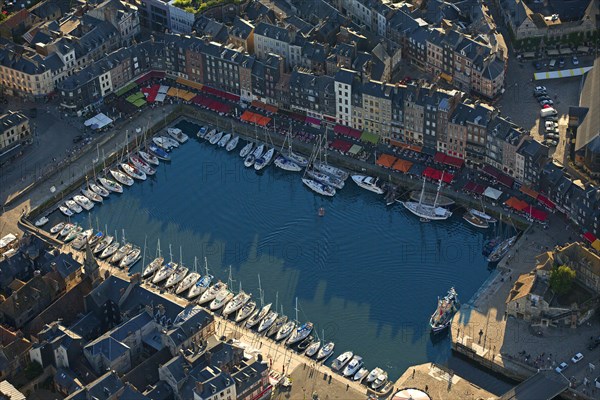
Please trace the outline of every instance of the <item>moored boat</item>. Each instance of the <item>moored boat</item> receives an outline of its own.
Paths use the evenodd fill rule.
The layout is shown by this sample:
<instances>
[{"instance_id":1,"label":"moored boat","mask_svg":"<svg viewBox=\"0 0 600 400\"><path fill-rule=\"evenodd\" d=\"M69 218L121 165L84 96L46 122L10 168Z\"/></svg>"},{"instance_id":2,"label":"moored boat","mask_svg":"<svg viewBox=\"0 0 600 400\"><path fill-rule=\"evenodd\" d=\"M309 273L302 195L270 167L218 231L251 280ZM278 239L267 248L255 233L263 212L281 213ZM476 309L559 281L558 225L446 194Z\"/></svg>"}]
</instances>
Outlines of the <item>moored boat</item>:
<instances>
[{"instance_id":1,"label":"moored boat","mask_svg":"<svg viewBox=\"0 0 600 400\"><path fill-rule=\"evenodd\" d=\"M124 243L124 244L120 246L116 252L111 258L109 262L113 264L117 264L128 254L133 250L133 245L129 243Z\"/></svg>"},{"instance_id":2,"label":"moored boat","mask_svg":"<svg viewBox=\"0 0 600 400\"><path fill-rule=\"evenodd\" d=\"M252 151L253 147L253 143L252 142L248 142L240 151L239 155L243 158L247 157Z\"/></svg>"},{"instance_id":3,"label":"moored boat","mask_svg":"<svg viewBox=\"0 0 600 400\"><path fill-rule=\"evenodd\" d=\"M170 160L170 155L163 149L153 144L151 144L148 148L149 152L159 159L159 160L168 161Z\"/></svg>"},{"instance_id":4,"label":"moored boat","mask_svg":"<svg viewBox=\"0 0 600 400\"><path fill-rule=\"evenodd\" d=\"M487 258L488 262L497 262L501 260L508 252L512 246L516 241L517 237L513 236L504 240L497 245L491 252Z\"/></svg>"},{"instance_id":5,"label":"moored boat","mask_svg":"<svg viewBox=\"0 0 600 400\"><path fill-rule=\"evenodd\" d=\"M64 227L65 223L63 222L61 222L55 225L50 229L50 233L54 234L58 234Z\"/></svg>"},{"instance_id":6,"label":"moored boat","mask_svg":"<svg viewBox=\"0 0 600 400\"><path fill-rule=\"evenodd\" d=\"M306 173L309 177L319 182L333 187L337 189L342 189L345 185L344 181L340 179L315 170L311 168L307 168Z\"/></svg>"},{"instance_id":7,"label":"moored boat","mask_svg":"<svg viewBox=\"0 0 600 400\"><path fill-rule=\"evenodd\" d=\"M475 216L484 220L488 222L489 223L496 223L497 221L495 218L489 215L483 211L480 211L476 209L470 209L469 212Z\"/></svg>"},{"instance_id":8,"label":"moored boat","mask_svg":"<svg viewBox=\"0 0 600 400\"><path fill-rule=\"evenodd\" d=\"M262 169L270 163L272 159L275 152L275 148L271 148L265 152L262 156L255 161L254 166L255 170L260 170Z\"/></svg>"},{"instance_id":9,"label":"moored boat","mask_svg":"<svg viewBox=\"0 0 600 400\"><path fill-rule=\"evenodd\" d=\"M177 268L174 273L169 276L165 284L165 288L169 288L176 285L184 279L187 274L189 270L188 268L180 264Z\"/></svg>"},{"instance_id":10,"label":"moored boat","mask_svg":"<svg viewBox=\"0 0 600 400\"><path fill-rule=\"evenodd\" d=\"M288 321L278 330L276 335L275 338L276 341L280 341L287 338L289 336L290 336L296 327L296 323L293 321Z\"/></svg>"},{"instance_id":11,"label":"moored boat","mask_svg":"<svg viewBox=\"0 0 600 400\"><path fill-rule=\"evenodd\" d=\"M352 378L353 381L357 381L359 382L361 381L368 375L369 371L369 370L363 367L358 370Z\"/></svg>"},{"instance_id":12,"label":"moored boat","mask_svg":"<svg viewBox=\"0 0 600 400\"><path fill-rule=\"evenodd\" d=\"M277 317L277 318L272 324L268 331L267 330L266 336L271 336L276 334L288 320L288 317L284 315L281 315ZM265 320L267 319L266 317Z\"/></svg>"},{"instance_id":13,"label":"moored boat","mask_svg":"<svg viewBox=\"0 0 600 400\"><path fill-rule=\"evenodd\" d=\"M170 136L179 143L182 144L188 141L189 137L184 133L183 133L181 129L177 128L167 128L167 131Z\"/></svg>"},{"instance_id":14,"label":"moored boat","mask_svg":"<svg viewBox=\"0 0 600 400\"><path fill-rule=\"evenodd\" d=\"M82 188L81 191L82 195L93 201L100 203L104 202L103 201L103 197L89 189Z\"/></svg>"},{"instance_id":15,"label":"moored boat","mask_svg":"<svg viewBox=\"0 0 600 400\"><path fill-rule=\"evenodd\" d=\"M66 237L70 231L76 227L77 226L73 223L66 223L60 232L58 236L62 238L62 237Z\"/></svg>"},{"instance_id":16,"label":"moored boat","mask_svg":"<svg viewBox=\"0 0 600 400\"><path fill-rule=\"evenodd\" d=\"M227 152L233 151L237 146L239 142L239 136L235 136L227 143L226 148L225 146Z\"/></svg>"},{"instance_id":17,"label":"moored boat","mask_svg":"<svg viewBox=\"0 0 600 400\"><path fill-rule=\"evenodd\" d=\"M187 296L188 299L192 299L203 294L207 290L211 283L214 277L211 275L205 275L197 281L190 289Z\"/></svg>"},{"instance_id":18,"label":"moored boat","mask_svg":"<svg viewBox=\"0 0 600 400\"><path fill-rule=\"evenodd\" d=\"M212 301L209 306L209 309L214 312L219 310L231 300L233 299L234 295L232 292L227 289L222 289Z\"/></svg>"},{"instance_id":19,"label":"moored boat","mask_svg":"<svg viewBox=\"0 0 600 400\"><path fill-rule=\"evenodd\" d=\"M223 282L219 281L210 287L201 295L199 301L198 299L198 304L203 304L208 302L214 300L217 295L223 290L227 288L227 284Z\"/></svg>"},{"instance_id":20,"label":"moored boat","mask_svg":"<svg viewBox=\"0 0 600 400\"><path fill-rule=\"evenodd\" d=\"M91 235L92 235L93 231L92 229L87 229L89 230L84 231L77 235L77 236L71 243L71 247L77 250L81 250L84 247L88 240Z\"/></svg>"},{"instance_id":21,"label":"moored boat","mask_svg":"<svg viewBox=\"0 0 600 400\"><path fill-rule=\"evenodd\" d=\"M164 261L164 257L157 257L145 267L142 274L142 278L147 278L154 274L156 271L162 267Z\"/></svg>"},{"instance_id":22,"label":"moored boat","mask_svg":"<svg viewBox=\"0 0 600 400\"><path fill-rule=\"evenodd\" d=\"M64 203L67 205L68 209L76 213L79 213L83 211L83 208L73 200L68 200Z\"/></svg>"},{"instance_id":23,"label":"moored boat","mask_svg":"<svg viewBox=\"0 0 600 400\"><path fill-rule=\"evenodd\" d=\"M369 384L375 381L379 375L383 374L384 372L381 368L377 367L378 368L373 369L368 375L366 379L366 383Z\"/></svg>"},{"instance_id":24,"label":"moored boat","mask_svg":"<svg viewBox=\"0 0 600 400\"><path fill-rule=\"evenodd\" d=\"M249 317L256 309L256 302L254 301L249 301L241 307L238 311L235 317L234 322L238 323Z\"/></svg>"},{"instance_id":25,"label":"moored boat","mask_svg":"<svg viewBox=\"0 0 600 400\"><path fill-rule=\"evenodd\" d=\"M256 159L260 158L263 154L265 148L265 144L261 144L257 146L252 153Z\"/></svg>"},{"instance_id":26,"label":"moored boat","mask_svg":"<svg viewBox=\"0 0 600 400\"><path fill-rule=\"evenodd\" d=\"M388 379L388 373L384 371L378 375L372 383L371 386L372 389L377 390L381 388L386 384Z\"/></svg>"},{"instance_id":27,"label":"moored boat","mask_svg":"<svg viewBox=\"0 0 600 400\"><path fill-rule=\"evenodd\" d=\"M330 357L333 353L335 346L334 342L330 342L326 344L318 351L316 358L317 360L322 361L323 361Z\"/></svg>"},{"instance_id":28,"label":"moored boat","mask_svg":"<svg viewBox=\"0 0 600 400\"><path fill-rule=\"evenodd\" d=\"M87 197L80 195L74 195L73 200L83 208L88 211L92 209L94 206L93 202L88 199Z\"/></svg>"},{"instance_id":29,"label":"moored boat","mask_svg":"<svg viewBox=\"0 0 600 400\"><path fill-rule=\"evenodd\" d=\"M430 319L430 326L433 333L438 333L450 326L452 319L458 308L460 306L455 289L451 288L448 292L447 295L442 298L438 298L438 304L436 310L432 315Z\"/></svg>"},{"instance_id":30,"label":"moored boat","mask_svg":"<svg viewBox=\"0 0 600 400\"><path fill-rule=\"evenodd\" d=\"M115 180L121 184L128 186L132 186L134 182L134 180L128 175L122 172L115 169L111 169L110 172L112 176Z\"/></svg>"},{"instance_id":31,"label":"moored boat","mask_svg":"<svg viewBox=\"0 0 600 400\"><path fill-rule=\"evenodd\" d=\"M362 357L357 355L354 355L350 362L346 365L342 371L342 375L346 377L353 377L363 365L364 363Z\"/></svg>"},{"instance_id":32,"label":"moored boat","mask_svg":"<svg viewBox=\"0 0 600 400\"><path fill-rule=\"evenodd\" d=\"M358 186L362 188L370 191L377 194L383 194L384 190L378 185L378 179L374 178L370 176L358 175L352 175L352 179Z\"/></svg>"},{"instance_id":33,"label":"moored boat","mask_svg":"<svg viewBox=\"0 0 600 400\"><path fill-rule=\"evenodd\" d=\"M118 251L119 247L119 243L117 242L113 242L102 251L99 256L100 259L107 259L107 258L112 256L113 255Z\"/></svg>"},{"instance_id":34,"label":"moored boat","mask_svg":"<svg viewBox=\"0 0 600 400\"><path fill-rule=\"evenodd\" d=\"M125 256L121 261L119 264L120 269L121 268L128 268L134 265L141 257L141 248L134 246L132 250L127 254Z\"/></svg>"},{"instance_id":35,"label":"moored boat","mask_svg":"<svg viewBox=\"0 0 600 400\"><path fill-rule=\"evenodd\" d=\"M114 237L113 236L107 235L102 238L96 245L93 250L93 253L96 254L100 253L106 248L114 241Z\"/></svg>"},{"instance_id":36,"label":"moored boat","mask_svg":"<svg viewBox=\"0 0 600 400\"><path fill-rule=\"evenodd\" d=\"M67 243L75 239L83 230L84 229L80 226L76 226L71 230L70 230L68 234L64 240L65 243Z\"/></svg>"},{"instance_id":37,"label":"moored boat","mask_svg":"<svg viewBox=\"0 0 600 400\"><path fill-rule=\"evenodd\" d=\"M308 357L314 357L318 352L321 347L321 341L315 341L317 342L313 342L306 350L304 354Z\"/></svg>"},{"instance_id":38,"label":"moored boat","mask_svg":"<svg viewBox=\"0 0 600 400\"><path fill-rule=\"evenodd\" d=\"M158 284L166 279L172 274L174 273L178 265L177 264L173 262L169 262L161 267L156 273L153 277L152 282L154 284Z\"/></svg>"},{"instance_id":39,"label":"moored boat","mask_svg":"<svg viewBox=\"0 0 600 400\"><path fill-rule=\"evenodd\" d=\"M203 137L206 141L210 141L215 134L217 134L217 130L213 128Z\"/></svg>"},{"instance_id":40,"label":"moored boat","mask_svg":"<svg viewBox=\"0 0 600 400\"><path fill-rule=\"evenodd\" d=\"M178 295L191 288L201 277L197 272L193 272L188 275L180 282L175 291L175 294L179 294Z\"/></svg>"},{"instance_id":41,"label":"moored boat","mask_svg":"<svg viewBox=\"0 0 600 400\"><path fill-rule=\"evenodd\" d=\"M146 173L138 169L130 163L123 162L119 164L123 171L128 175L133 178L140 180L146 180L147 178Z\"/></svg>"},{"instance_id":42,"label":"moored boat","mask_svg":"<svg viewBox=\"0 0 600 400\"><path fill-rule=\"evenodd\" d=\"M93 249L100 240L104 237L104 233L102 232L98 232L95 234L92 232L87 241L91 249L92 248Z\"/></svg>"},{"instance_id":43,"label":"moored boat","mask_svg":"<svg viewBox=\"0 0 600 400\"><path fill-rule=\"evenodd\" d=\"M299 327L293 332L290 335L287 341L287 345L291 346L305 339L309 336L313 329L313 324L310 322L306 322Z\"/></svg>"},{"instance_id":44,"label":"moored boat","mask_svg":"<svg viewBox=\"0 0 600 400\"><path fill-rule=\"evenodd\" d=\"M233 297L231 301L227 304L223 310L222 314L226 316L232 314L236 312L251 299L251 295L241 291Z\"/></svg>"},{"instance_id":45,"label":"moored boat","mask_svg":"<svg viewBox=\"0 0 600 400\"><path fill-rule=\"evenodd\" d=\"M440 194L437 200L437 205L443 207L448 207L454 205L455 201L447 197ZM428 205L433 205L436 197L436 193L424 192L422 199L422 203ZM421 191L411 191L410 196L410 200L418 202L421 197Z\"/></svg>"},{"instance_id":46,"label":"moored boat","mask_svg":"<svg viewBox=\"0 0 600 400\"><path fill-rule=\"evenodd\" d=\"M409 211L415 215L420 217L421 221L430 221L447 220L453 213L445 208L444 208L437 205L437 195L432 205L424 204L422 200L425 192L425 178L423 178L423 185L419 202L407 201L402 202L403 206ZM439 182L437 194L439 195L443 178L443 172L442 177Z\"/></svg>"},{"instance_id":47,"label":"moored boat","mask_svg":"<svg viewBox=\"0 0 600 400\"><path fill-rule=\"evenodd\" d=\"M252 154L248 154L245 159L244 162L244 166L248 168L252 167L255 161L255 156Z\"/></svg>"},{"instance_id":48,"label":"moored boat","mask_svg":"<svg viewBox=\"0 0 600 400\"><path fill-rule=\"evenodd\" d=\"M112 192L121 193L123 192L123 187L118 183L110 179L103 177L102 177L98 179L101 185L106 189Z\"/></svg>"},{"instance_id":49,"label":"moored boat","mask_svg":"<svg viewBox=\"0 0 600 400\"><path fill-rule=\"evenodd\" d=\"M333 362L331 366L331 369L335 371L341 371L344 366L348 363L350 362L354 355L352 351L346 351L337 357Z\"/></svg>"},{"instance_id":50,"label":"moored boat","mask_svg":"<svg viewBox=\"0 0 600 400\"><path fill-rule=\"evenodd\" d=\"M463 218L466 222L473 226L478 228L485 229L489 228L489 223L485 220L474 215L469 211L468 211L464 213Z\"/></svg>"},{"instance_id":51,"label":"moored boat","mask_svg":"<svg viewBox=\"0 0 600 400\"><path fill-rule=\"evenodd\" d=\"M217 142L217 146L220 147L225 147L231 138L231 134L230 133L226 133L228 134L223 135L221 139Z\"/></svg>"},{"instance_id":52,"label":"moored boat","mask_svg":"<svg viewBox=\"0 0 600 400\"><path fill-rule=\"evenodd\" d=\"M311 166L316 170L336 178L343 181L347 179L349 175L349 173L339 168L335 167L323 162L317 161Z\"/></svg>"},{"instance_id":53,"label":"moored boat","mask_svg":"<svg viewBox=\"0 0 600 400\"><path fill-rule=\"evenodd\" d=\"M322 195L331 197L335 195L336 194L336 190L332 187L311 179L306 178L302 178L302 182L312 190L317 193Z\"/></svg>"},{"instance_id":54,"label":"moored boat","mask_svg":"<svg viewBox=\"0 0 600 400\"><path fill-rule=\"evenodd\" d=\"M219 131L210 138L208 142L212 145L218 144L216 143L223 137L224 133L223 131Z\"/></svg>"},{"instance_id":55,"label":"moored boat","mask_svg":"<svg viewBox=\"0 0 600 400\"><path fill-rule=\"evenodd\" d=\"M266 316L262 317L264 318L260 320L260 323L257 329L258 332L261 333L268 329L270 329L278 317L278 313L274 311L269 311Z\"/></svg>"},{"instance_id":56,"label":"moored boat","mask_svg":"<svg viewBox=\"0 0 600 400\"><path fill-rule=\"evenodd\" d=\"M206 126L202 126L197 133L197 137L201 139L204 138L204 137L208 131L208 128Z\"/></svg>"},{"instance_id":57,"label":"moored boat","mask_svg":"<svg viewBox=\"0 0 600 400\"><path fill-rule=\"evenodd\" d=\"M139 150L138 153L143 160L152 165L157 166L159 165L159 159L154 155L141 150Z\"/></svg>"},{"instance_id":58,"label":"moored boat","mask_svg":"<svg viewBox=\"0 0 600 400\"><path fill-rule=\"evenodd\" d=\"M36 227L40 227L46 224L49 220L47 217L42 217L40 218L34 222L34 224Z\"/></svg>"},{"instance_id":59,"label":"moored boat","mask_svg":"<svg viewBox=\"0 0 600 400\"><path fill-rule=\"evenodd\" d=\"M270 311L272 304L273 303L269 303L261 308L261 309L254 312L248 319L245 324L246 328L251 328L258 324L260 322L265 318Z\"/></svg>"},{"instance_id":60,"label":"moored boat","mask_svg":"<svg viewBox=\"0 0 600 400\"><path fill-rule=\"evenodd\" d=\"M90 189L97 194L105 198L109 196L110 192L105 188L100 185L101 186L94 184L96 183L90 183L89 186Z\"/></svg>"},{"instance_id":61,"label":"moored boat","mask_svg":"<svg viewBox=\"0 0 600 400\"><path fill-rule=\"evenodd\" d=\"M274 162L275 166L283 170L289 171L292 172L298 172L302 170L302 167L301 167L297 164L286 157L282 155L278 155L280 156L277 156Z\"/></svg>"},{"instance_id":62,"label":"moored boat","mask_svg":"<svg viewBox=\"0 0 600 400\"><path fill-rule=\"evenodd\" d=\"M131 155L130 158L131 163L134 167L148 175L154 175L157 171L153 168L140 157L136 155Z\"/></svg>"},{"instance_id":63,"label":"moored boat","mask_svg":"<svg viewBox=\"0 0 600 400\"><path fill-rule=\"evenodd\" d=\"M73 212L68 206L62 205L60 207L59 205L59 210L60 210L62 214L68 217L72 216L73 214Z\"/></svg>"}]
</instances>

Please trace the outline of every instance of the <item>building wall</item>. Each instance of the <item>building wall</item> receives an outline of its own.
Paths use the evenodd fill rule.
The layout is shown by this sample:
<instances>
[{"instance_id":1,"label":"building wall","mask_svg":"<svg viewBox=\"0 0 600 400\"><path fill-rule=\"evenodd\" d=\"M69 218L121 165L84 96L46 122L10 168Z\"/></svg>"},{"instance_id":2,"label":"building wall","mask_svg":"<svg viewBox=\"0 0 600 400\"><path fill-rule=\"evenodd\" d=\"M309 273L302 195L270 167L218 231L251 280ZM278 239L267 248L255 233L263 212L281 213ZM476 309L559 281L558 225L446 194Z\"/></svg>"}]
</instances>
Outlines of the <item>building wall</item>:
<instances>
[{"instance_id":1,"label":"building wall","mask_svg":"<svg viewBox=\"0 0 600 400\"><path fill-rule=\"evenodd\" d=\"M352 111L352 89L351 85L335 81L336 111L336 117L338 124L341 124L349 126L351 125L353 112Z\"/></svg>"},{"instance_id":2,"label":"building wall","mask_svg":"<svg viewBox=\"0 0 600 400\"><path fill-rule=\"evenodd\" d=\"M32 134L29 119L21 113L23 117L23 121L15 126L7 129L3 129L0 133L0 153L15 146L18 143L23 143L31 139Z\"/></svg>"}]
</instances>

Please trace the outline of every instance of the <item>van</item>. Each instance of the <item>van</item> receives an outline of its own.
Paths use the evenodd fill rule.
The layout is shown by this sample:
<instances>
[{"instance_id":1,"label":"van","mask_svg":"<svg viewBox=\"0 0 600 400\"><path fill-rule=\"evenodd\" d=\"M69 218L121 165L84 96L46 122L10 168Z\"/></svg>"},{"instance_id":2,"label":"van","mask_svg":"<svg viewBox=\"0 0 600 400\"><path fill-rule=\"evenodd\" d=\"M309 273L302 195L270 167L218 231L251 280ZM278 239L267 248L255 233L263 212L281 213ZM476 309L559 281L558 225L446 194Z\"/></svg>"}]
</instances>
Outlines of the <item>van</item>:
<instances>
[{"instance_id":1,"label":"van","mask_svg":"<svg viewBox=\"0 0 600 400\"><path fill-rule=\"evenodd\" d=\"M557 115L557 111L553 108L546 108L540 110L540 117L544 118L549 116L553 116Z\"/></svg>"},{"instance_id":2,"label":"van","mask_svg":"<svg viewBox=\"0 0 600 400\"><path fill-rule=\"evenodd\" d=\"M555 67L556 63L556 59L551 59L553 60L550 60L549 64L549 68L553 69Z\"/></svg>"}]
</instances>

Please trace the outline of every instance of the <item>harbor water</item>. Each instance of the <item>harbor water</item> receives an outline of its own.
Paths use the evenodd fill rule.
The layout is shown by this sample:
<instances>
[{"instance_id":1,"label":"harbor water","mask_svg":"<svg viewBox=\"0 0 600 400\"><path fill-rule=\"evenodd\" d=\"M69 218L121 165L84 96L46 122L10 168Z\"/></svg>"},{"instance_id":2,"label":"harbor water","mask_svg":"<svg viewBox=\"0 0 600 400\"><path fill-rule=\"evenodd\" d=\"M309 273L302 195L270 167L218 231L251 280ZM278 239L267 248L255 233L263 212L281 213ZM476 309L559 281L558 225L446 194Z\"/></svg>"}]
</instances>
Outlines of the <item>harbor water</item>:
<instances>
[{"instance_id":1,"label":"harbor water","mask_svg":"<svg viewBox=\"0 0 600 400\"><path fill-rule=\"evenodd\" d=\"M300 322L313 321L317 334L337 343L334 357L347 349L362 355L368 368L381 367L390 372L390 378L396 379L408 366L429 361L447 365L451 355L449 339L444 337L432 339L429 332L429 317L436 307L437 298L454 285L461 301L466 302L491 273L481 251L486 234L465 223L458 211L448 221L422 223L399 204L387 207L382 197L359 188L349 178L334 198L324 198L312 192L302 183L300 174L283 171L271 166L259 172L245 167L238 153L245 141L241 140L236 150L230 152L194 138L199 126L187 123L179 126L190 135L190 141L171 152L172 162L161 162L155 175L124 190L122 195L113 194L89 213L84 212L72 218L86 227L90 224L120 237L124 231L127 240L142 246L146 240L145 263L154 258L159 238L164 259L179 262L181 253L183 263L192 269L195 256L203 270L205 256L211 273L223 281L227 280L230 264L236 290L241 286L258 300L258 274L261 280L265 302L275 303L277 294L279 307L291 318L295 318L294 299L298 297L298 318ZM142 261L133 267L132 273L142 270ZM54 213L51 223L65 218ZM502 385L496 391L502 392L507 385Z\"/></svg>"}]
</instances>

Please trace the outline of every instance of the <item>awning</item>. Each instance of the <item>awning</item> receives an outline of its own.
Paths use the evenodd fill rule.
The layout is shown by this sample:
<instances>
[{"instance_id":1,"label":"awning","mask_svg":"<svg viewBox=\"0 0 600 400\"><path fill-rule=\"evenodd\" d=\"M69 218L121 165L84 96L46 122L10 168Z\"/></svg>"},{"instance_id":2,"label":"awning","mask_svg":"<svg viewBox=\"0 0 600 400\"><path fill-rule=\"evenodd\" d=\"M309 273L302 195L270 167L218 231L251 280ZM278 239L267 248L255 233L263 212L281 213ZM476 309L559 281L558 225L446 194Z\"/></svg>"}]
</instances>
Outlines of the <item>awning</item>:
<instances>
[{"instance_id":1,"label":"awning","mask_svg":"<svg viewBox=\"0 0 600 400\"><path fill-rule=\"evenodd\" d=\"M461 168L464 163L465 162L461 159L456 157L450 156L440 152L437 152L434 157L434 162L444 164L458 168Z\"/></svg>"},{"instance_id":2,"label":"awning","mask_svg":"<svg viewBox=\"0 0 600 400\"><path fill-rule=\"evenodd\" d=\"M155 101L156 102L164 102L165 98L166 98L166 94L164 93L160 93L156 96Z\"/></svg>"},{"instance_id":3,"label":"awning","mask_svg":"<svg viewBox=\"0 0 600 400\"><path fill-rule=\"evenodd\" d=\"M511 189L514 184L514 179L504 174L499 174L497 178L498 182L507 187Z\"/></svg>"},{"instance_id":4,"label":"awning","mask_svg":"<svg viewBox=\"0 0 600 400\"><path fill-rule=\"evenodd\" d=\"M138 84L144 83L146 81L153 78L161 79L165 77L165 72L163 71L149 71L149 72L143 75L135 81Z\"/></svg>"},{"instance_id":5,"label":"awning","mask_svg":"<svg viewBox=\"0 0 600 400\"><path fill-rule=\"evenodd\" d=\"M440 76L440 78L445 80L448 83L452 83L453 77L443 72L441 72L439 76Z\"/></svg>"},{"instance_id":6,"label":"awning","mask_svg":"<svg viewBox=\"0 0 600 400\"><path fill-rule=\"evenodd\" d=\"M194 89L201 90L203 90L202 89L204 85L200 83L189 80L180 77L176 79L176 83L184 85Z\"/></svg>"},{"instance_id":7,"label":"awning","mask_svg":"<svg viewBox=\"0 0 600 400\"><path fill-rule=\"evenodd\" d=\"M537 199L539 195L538 193L527 186L523 185L522 187L521 185L520 191L525 194L534 199Z\"/></svg>"},{"instance_id":8,"label":"awning","mask_svg":"<svg viewBox=\"0 0 600 400\"><path fill-rule=\"evenodd\" d=\"M316 126L320 126L321 122L322 121L318 119L313 117L306 117L305 122Z\"/></svg>"},{"instance_id":9,"label":"awning","mask_svg":"<svg viewBox=\"0 0 600 400\"><path fill-rule=\"evenodd\" d=\"M214 88L209 86L203 85L202 90L205 92L233 102L237 102L241 99L238 95Z\"/></svg>"},{"instance_id":10,"label":"awning","mask_svg":"<svg viewBox=\"0 0 600 400\"><path fill-rule=\"evenodd\" d=\"M354 143L350 149L349 149L348 153L355 156L359 154L362 149L363 149L362 146L355 144Z\"/></svg>"},{"instance_id":11,"label":"awning","mask_svg":"<svg viewBox=\"0 0 600 400\"><path fill-rule=\"evenodd\" d=\"M255 100L251 103L251 107L259 108L267 111L273 113L277 113L278 109L278 107L266 104L262 102ZM302 117L303 121L306 117Z\"/></svg>"},{"instance_id":12,"label":"awning","mask_svg":"<svg viewBox=\"0 0 600 400\"><path fill-rule=\"evenodd\" d=\"M402 159L397 159L395 163L393 164L392 169L405 173L409 171L413 164L412 162Z\"/></svg>"},{"instance_id":13,"label":"awning","mask_svg":"<svg viewBox=\"0 0 600 400\"><path fill-rule=\"evenodd\" d=\"M534 73L534 79L536 80L555 79L560 78L581 76L592 69L592 67L581 67L579 68L575 68L563 70L555 71L538 72Z\"/></svg>"},{"instance_id":14,"label":"awning","mask_svg":"<svg viewBox=\"0 0 600 400\"><path fill-rule=\"evenodd\" d=\"M158 91L160 87L161 86L156 84L150 87L145 87L140 89L142 93L146 96L146 100L151 103L154 102L158 94Z\"/></svg>"},{"instance_id":15,"label":"awning","mask_svg":"<svg viewBox=\"0 0 600 400\"><path fill-rule=\"evenodd\" d=\"M90 127L95 126L95 129L101 129L106 126L113 122L113 120L102 113L101 113L85 121L84 124L85 126Z\"/></svg>"},{"instance_id":16,"label":"awning","mask_svg":"<svg viewBox=\"0 0 600 400\"><path fill-rule=\"evenodd\" d=\"M421 176L425 168L425 166L421 164L417 163L414 163L411 167L408 173L415 176Z\"/></svg>"},{"instance_id":17,"label":"awning","mask_svg":"<svg viewBox=\"0 0 600 400\"><path fill-rule=\"evenodd\" d=\"M597 239L594 234L590 232L587 232L583 234L583 238L584 238L591 243L595 242Z\"/></svg>"},{"instance_id":18,"label":"awning","mask_svg":"<svg viewBox=\"0 0 600 400\"><path fill-rule=\"evenodd\" d=\"M340 152L344 154L348 153L353 146L353 144L347 141L340 139L335 139L331 144L330 146L331 148Z\"/></svg>"},{"instance_id":19,"label":"awning","mask_svg":"<svg viewBox=\"0 0 600 400\"><path fill-rule=\"evenodd\" d=\"M167 94L168 90L169 90L169 86L163 85L161 85L158 92L160 93L158 94Z\"/></svg>"},{"instance_id":20,"label":"awning","mask_svg":"<svg viewBox=\"0 0 600 400\"><path fill-rule=\"evenodd\" d=\"M550 56L557 56L559 55L559 51L554 49L549 49L551 50L547 50L547 55Z\"/></svg>"},{"instance_id":21,"label":"awning","mask_svg":"<svg viewBox=\"0 0 600 400\"><path fill-rule=\"evenodd\" d=\"M568 55L572 54L572 50L569 48L561 48L560 50L560 54L563 55Z\"/></svg>"},{"instance_id":22,"label":"awning","mask_svg":"<svg viewBox=\"0 0 600 400\"><path fill-rule=\"evenodd\" d=\"M585 46L578 46L577 48L577 52L580 53L588 53L589 51L589 47Z\"/></svg>"},{"instance_id":23,"label":"awning","mask_svg":"<svg viewBox=\"0 0 600 400\"><path fill-rule=\"evenodd\" d=\"M256 124L262 126L266 126L271 120L271 118L263 116L263 115L255 113L249 111L245 111L240 118L243 121ZM213 103L215 102L214 100Z\"/></svg>"},{"instance_id":24,"label":"awning","mask_svg":"<svg viewBox=\"0 0 600 400\"><path fill-rule=\"evenodd\" d=\"M376 162L378 166L379 165L386 168L391 168L394 163L395 163L397 158L391 155L385 153L380 155Z\"/></svg>"},{"instance_id":25,"label":"awning","mask_svg":"<svg viewBox=\"0 0 600 400\"><path fill-rule=\"evenodd\" d=\"M556 208L555 204L550 200L546 197L540 194L537 196L537 200L545 206L552 210Z\"/></svg>"},{"instance_id":26,"label":"awning","mask_svg":"<svg viewBox=\"0 0 600 400\"><path fill-rule=\"evenodd\" d=\"M528 203L513 196L506 200L504 204L518 211L522 211L528 208L529 204Z\"/></svg>"},{"instance_id":27,"label":"awning","mask_svg":"<svg viewBox=\"0 0 600 400\"><path fill-rule=\"evenodd\" d=\"M115 95L119 97L134 89L138 87L138 86L135 82L131 82L114 93L116 94Z\"/></svg>"},{"instance_id":28,"label":"awning","mask_svg":"<svg viewBox=\"0 0 600 400\"><path fill-rule=\"evenodd\" d=\"M548 214L546 212L530 206L529 208L525 210L526 212L530 217L539 221L546 221Z\"/></svg>"},{"instance_id":29,"label":"awning","mask_svg":"<svg viewBox=\"0 0 600 400\"><path fill-rule=\"evenodd\" d=\"M487 187L483 193L483 195L489 198L496 200L498 200L500 196L501 196L503 192L494 188L490 187Z\"/></svg>"},{"instance_id":30,"label":"awning","mask_svg":"<svg viewBox=\"0 0 600 400\"><path fill-rule=\"evenodd\" d=\"M497 179L500 174L500 172L496 169L489 165L485 165L482 171L488 175L496 179Z\"/></svg>"},{"instance_id":31,"label":"awning","mask_svg":"<svg viewBox=\"0 0 600 400\"><path fill-rule=\"evenodd\" d=\"M600 251L600 240L598 239L597 239L592 243L592 247L598 251Z\"/></svg>"},{"instance_id":32,"label":"awning","mask_svg":"<svg viewBox=\"0 0 600 400\"><path fill-rule=\"evenodd\" d=\"M359 130L353 129L353 128L337 124L334 128L334 132L335 134L339 134L355 139L361 139L362 134Z\"/></svg>"},{"instance_id":33,"label":"awning","mask_svg":"<svg viewBox=\"0 0 600 400\"><path fill-rule=\"evenodd\" d=\"M146 100L140 98L133 102L132 104L138 108L139 108L145 105L146 104Z\"/></svg>"},{"instance_id":34,"label":"awning","mask_svg":"<svg viewBox=\"0 0 600 400\"><path fill-rule=\"evenodd\" d=\"M361 141L373 144L377 144L379 141L379 136L375 134L365 131L364 131L360 137L360 139Z\"/></svg>"}]
</instances>

